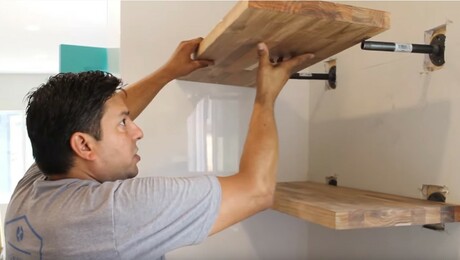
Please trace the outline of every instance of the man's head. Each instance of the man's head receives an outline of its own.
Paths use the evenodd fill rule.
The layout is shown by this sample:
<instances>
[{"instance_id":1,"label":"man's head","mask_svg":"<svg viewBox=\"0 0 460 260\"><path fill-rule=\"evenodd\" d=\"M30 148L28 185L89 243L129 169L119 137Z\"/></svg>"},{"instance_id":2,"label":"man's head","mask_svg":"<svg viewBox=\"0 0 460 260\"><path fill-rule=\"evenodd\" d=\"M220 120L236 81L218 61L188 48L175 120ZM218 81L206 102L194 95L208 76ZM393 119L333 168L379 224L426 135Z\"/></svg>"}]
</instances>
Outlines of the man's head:
<instances>
[{"instance_id":1,"label":"man's head","mask_svg":"<svg viewBox=\"0 0 460 260\"><path fill-rule=\"evenodd\" d=\"M112 150L114 144L108 143L104 140L106 134L112 142L116 141L112 129L103 125L105 121L112 123L107 117L115 117L112 110L117 108L118 118L124 122L128 121L131 127L130 138L138 140L142 137L142 131L129 119L127 107L121 95L114 95L121 87L121 81L111 74L99 71L77 73L62 73L52 77L37 89L28 94L27 117L26 121L28 134L32 144L33 154L39 168L48 176L66 175L74 165L76 159L87 161L91 168L101 169L104 163L110 163L108 151ZM135 173L126 173L130 178L137 173L137 167L129 166L129 171L135 171ZM124 147L138 152L134 140L130 147ZM104 133L104 128L108 128L108 133ZM106 171L111 175L111 168Z\"/></svg>"}]
</instances>

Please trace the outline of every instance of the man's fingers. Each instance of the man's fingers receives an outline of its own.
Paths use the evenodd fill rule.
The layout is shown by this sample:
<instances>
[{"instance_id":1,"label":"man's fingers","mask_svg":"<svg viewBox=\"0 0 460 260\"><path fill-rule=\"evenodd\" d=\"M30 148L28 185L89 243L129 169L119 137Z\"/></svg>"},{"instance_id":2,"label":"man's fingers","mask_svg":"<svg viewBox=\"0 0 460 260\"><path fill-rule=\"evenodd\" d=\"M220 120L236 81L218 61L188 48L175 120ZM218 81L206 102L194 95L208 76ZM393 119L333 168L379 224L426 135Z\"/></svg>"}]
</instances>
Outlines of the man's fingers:
<instances>
[{"instance_id":1,"label":"man's fingers","mask_svg":"<svg viewBox=\"0 0 460 260\"><path fill-rule=\"evenodd\" d=\"M193 61L199 69L200 68L207 67L215 64L214 63L212 60L196 60L194 61Z\"/></svg>"},{"instance_id":2,"label":"man's fingers","mask_svg":"<svg viewBox=\"0 0 460 260\"><path fill-rule=\"evenodd\" d=\"M198 44L204 39L201 37L197 37L199 38L189 39L191 40L186 40L181 43L186 44L189 45L187 44L195 45L193 44Z\"/></svg>"},{"instance_id":3,"label":"man's fingers","mask_svg":"<svg viewBox=\"0 0 460 260\"><path fill-rule=\"evenodd\" d=\"M306 53L292 58L282 63L282 66L284 66L291 70L292 70L303 63L314 58L315 56L314 54L310 53Z\"/></svg>"},{"instance_id":4,"label":"man's fingers","mask_svg":"<svg viewBox=\"0 0 460 260\"><path fill-rule=\"evenodd\" d=\"M200 43L201 43L203 39L202 37L200 37L193 39L184 41L180 44L182 49L188 52L193 53L197 51Z\"/></svg>"}]
</instances>

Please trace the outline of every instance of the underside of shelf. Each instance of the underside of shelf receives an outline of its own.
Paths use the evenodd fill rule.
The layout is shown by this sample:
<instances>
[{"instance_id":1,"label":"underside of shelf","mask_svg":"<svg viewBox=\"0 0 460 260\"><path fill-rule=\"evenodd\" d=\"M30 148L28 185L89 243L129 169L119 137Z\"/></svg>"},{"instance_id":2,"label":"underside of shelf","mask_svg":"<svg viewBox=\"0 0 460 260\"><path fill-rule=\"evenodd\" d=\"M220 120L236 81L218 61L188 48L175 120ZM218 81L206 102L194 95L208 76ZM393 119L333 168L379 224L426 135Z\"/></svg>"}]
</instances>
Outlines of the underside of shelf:
<instances>
[{"instance_id":1,"label":"underside of shelf","mask_svg":"<svg viewBox=\"0 0 460 260\"><path fill-rule=\"evenodd\" d=\"M308 182L290 182L278 183L276 191L273 209L329 228L341 230L348 229L368 228L419 225L455 222L460 222L460 205L455 205L382 193L375 192L343 187L339 187L306 181Z\"/></svg>"},{"instance_id":2,"label":"underside of shelf","mask_svg":"<svg viewBox=\"0 0 460 260\"><path fill-rule=\"evenodd\" d=\"M286 57L298 55L304 53L315 53L315 58L306 62L298 67L298 71L327 58L380 33L388 29L391 21L387 12L322 1L239 1L236 5L214 29L205 37L200 46L197 53L197 58L214 60L215 65L198 70L185 77L179 78L183 80L251 87L255 86L258 61L256 47L258 42L265 42L269 48L271 55L275 57Z\"/></svg>"}]
</instances>

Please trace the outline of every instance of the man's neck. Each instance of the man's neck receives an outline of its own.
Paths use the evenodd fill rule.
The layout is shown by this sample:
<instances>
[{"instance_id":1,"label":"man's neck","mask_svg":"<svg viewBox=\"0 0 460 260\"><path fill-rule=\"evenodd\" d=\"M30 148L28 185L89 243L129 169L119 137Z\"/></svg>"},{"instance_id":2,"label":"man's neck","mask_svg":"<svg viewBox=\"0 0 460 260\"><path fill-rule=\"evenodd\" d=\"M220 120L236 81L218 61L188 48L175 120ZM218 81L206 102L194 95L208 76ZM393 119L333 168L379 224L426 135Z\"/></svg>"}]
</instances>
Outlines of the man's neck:
<instances>
[{"instance_id":1,"label":"man's neck","mask_svg":"<svg viewBox=\"0 0 460 260\"><path fill-rule=\"evenodd\" d=\"M74 179L89 180L93 180L97 181L96 179L92 177L92 175L87 171L82 169L76 168L78 167L73 167L71 170L66 173L62 174L52 175L48 175L46 179L52 181L60 180L65 179Z\"/></svg>"}]
</instances>

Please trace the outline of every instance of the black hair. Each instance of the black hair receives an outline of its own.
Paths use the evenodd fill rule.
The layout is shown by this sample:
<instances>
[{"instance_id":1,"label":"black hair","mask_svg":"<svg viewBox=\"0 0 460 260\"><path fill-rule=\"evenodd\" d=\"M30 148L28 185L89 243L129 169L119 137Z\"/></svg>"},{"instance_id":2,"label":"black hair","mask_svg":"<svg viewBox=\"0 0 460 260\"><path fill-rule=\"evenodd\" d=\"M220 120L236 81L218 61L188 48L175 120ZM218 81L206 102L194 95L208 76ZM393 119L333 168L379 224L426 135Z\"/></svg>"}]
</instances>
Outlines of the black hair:
<instances>
[{"instance_id":1,"label":"black hair","mask_svg":"<svg viewBox=\"0 0 460 260\"><path fill-rule=\"evenodd\" d=\"M33 155L38 166L44 174L49 175L66 174L73 165L74 154L70 144L70 137L76 132L88 133L98 140L102 138L100 122L103 115L105 102L121 87L121 80L109 73L100 71L89 71L78 73L61 73L49 78L48 82L41 85L27 94L26 122L28 134L32 145Z\"/></svg>"}]
</instances>

